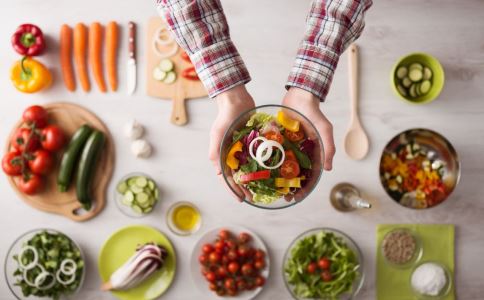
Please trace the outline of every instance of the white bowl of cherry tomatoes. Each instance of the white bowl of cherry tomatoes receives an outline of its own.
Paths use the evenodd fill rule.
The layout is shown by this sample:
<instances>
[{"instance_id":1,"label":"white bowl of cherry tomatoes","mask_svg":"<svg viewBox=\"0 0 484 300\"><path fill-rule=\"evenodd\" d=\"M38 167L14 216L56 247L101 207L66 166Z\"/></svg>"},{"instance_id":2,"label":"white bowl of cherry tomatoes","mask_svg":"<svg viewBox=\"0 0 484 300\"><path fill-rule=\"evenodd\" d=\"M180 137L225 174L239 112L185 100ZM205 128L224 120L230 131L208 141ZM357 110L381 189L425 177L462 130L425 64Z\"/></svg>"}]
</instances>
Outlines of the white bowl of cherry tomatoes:
<instances>
[{"instance_id":1,"label":"white bowl of cherry tomatoes","mask_svg":"<svg viewBox=\"0 0 484 300\"><path fill-rule=\"evenodd\" d=\"M247 229L235 226L226 226L226 227L214 229L207 232L202 237L197 243L192 253L191 260L191 265L192 277L196 286L204 296L211 299L215 298L230 297L231 299L246 300L254 298L262 289L269 275L270 265L270 261L266 246L260 238L255 234Z\"/></svg>"}]
</instances>

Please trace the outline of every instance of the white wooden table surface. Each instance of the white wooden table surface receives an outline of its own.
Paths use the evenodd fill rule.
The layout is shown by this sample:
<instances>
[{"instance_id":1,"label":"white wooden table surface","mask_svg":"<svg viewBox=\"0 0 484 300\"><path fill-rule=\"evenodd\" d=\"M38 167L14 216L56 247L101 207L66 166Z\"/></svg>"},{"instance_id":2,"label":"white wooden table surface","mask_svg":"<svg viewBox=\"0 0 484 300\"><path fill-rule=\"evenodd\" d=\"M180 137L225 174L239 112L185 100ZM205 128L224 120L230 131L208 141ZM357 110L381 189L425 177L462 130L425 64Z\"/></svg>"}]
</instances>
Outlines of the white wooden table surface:
<instances>
[{"instance_id":1,"label":"white wooden table surface","mask_svg":"<svg viewBox=\"0 0 484 300\"><path fill-rule=\"evenodd\" d=\"M334 124L337 149L333 172L325 174L315 192L302 203L290 209L278 211L263 211L233 201L216 176L207 156L208 132L217 108L210 100L188 101L190 124L184 127L174 127L169 122L171 104L166 101L151 99L145 95L144 32L148 18L156 14L154 1L116 1L0 0L1 29L0 78L0 140L5 141L12 126L28 104L68 101L84 105L95 112L106 122L114 136L116 147L116 168L109 192L109 203L101 214L90 222L76 223L59 216L36 211L17 198L9 186L4 175L0 176L0 212L0 259L2 263L9 245L20 234L30 229L41 227L60 229L80 243L87 256L88 275L78 299L112 299L111 295L99 291L100 279L96 267L98 253L103 242L113 232L126 225L139 223L151 225L166 233L175 245L178 256L177 277L163 299L178 300L199 299L190 277L189 256L196 241L204 231L216 226L233 223L249 227L260 234L270 248L272 274L265 289L258 299L289 299L281 274L283 252L294 237L307 229L319 226L329 226L343 230L356 240L364 252L366 281L359 299L375 299L375 228L378 223L453 223L457 225L456 244L456 282L459 299L470 300L483 298L484 284L482 253L484 249L484 203L482 197L484 137L484 2L477 0L454 1L448 0L377 0L366 16L367 26L359 42L361 49L361 109L362 119L371 139L370 153L363 162L349 161L341 147L349 116L346 55L342 58L326 103L322 107ZM245 1L223 1L233 38L254 78L248 87L258 104L279 103L284 93L283 86L304 29L304 21L310 1L287 1L249 0ZM397 133L412 127L425 127L443 133L457 149L462 163L462 180L449 202L428 211L412 211L401 208L387 197L379 182L377 169L381 151L386 142ZM95 90L88 94L82 92L68 93L60 80L58 57L58 34L61 24L98 21L115 20L124 25L120 62L120 92L101 95ZM32 22L41 26L48 36L49 51L40 59L54 69L55 84L48 92L25 96L14 89L9 81L9 68L18 57L10 46L10 36L18 24ZM442 63L446 72L446 85L438 100L426 106L412 106L397 99L390 89L389 74L392 65L401 56L412 51L424 51L435 55ZM133 171L142 171L152 175L159 183L163 191L163 199L153 214L138 221L121 215L112 200L114 184L121 176ZM191 237L177 237L167 230L164 215L168 207L179 199L195 202L203 212L204 224L200 233ZM374 208L365 212L345 214L335 212L327 200L332 186L341 181L348 181L356 184L374 204ZM125 88L126 30L129 19L139 24L139 88L134 96L127 96ZM147 125L149 138L156 147L156 154L151 160L135 160L129 150L129 143L122 135L123 124L134 117ZM0 299L12 299L4 280L0 280Z\"/></svg>"}]
</instances>

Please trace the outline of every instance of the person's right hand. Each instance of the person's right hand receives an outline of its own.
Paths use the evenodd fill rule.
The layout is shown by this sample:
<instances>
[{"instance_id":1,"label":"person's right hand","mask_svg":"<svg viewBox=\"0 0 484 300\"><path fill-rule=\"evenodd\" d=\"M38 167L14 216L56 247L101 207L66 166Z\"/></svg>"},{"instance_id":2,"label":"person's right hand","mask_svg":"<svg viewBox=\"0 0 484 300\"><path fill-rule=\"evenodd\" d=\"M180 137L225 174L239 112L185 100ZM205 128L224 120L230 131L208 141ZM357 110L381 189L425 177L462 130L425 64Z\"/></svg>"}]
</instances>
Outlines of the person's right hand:
<instances>
[{"instance_id":1,"label":"person's right hand","mask_svg":"<svg viewBox=\"0 0 484 300\"><path fill-rule=\"evenodd\" d=\"M212 162L216 170L217 175L221 175L220 160L220 146L222 143L223 136L228 128L240 114L255 107L253 99L246 89L244 85L238 85L216 96L216 99L218 107L218 114L212 126L210 133L209 158Z\"/></svg>"}]
</instances>

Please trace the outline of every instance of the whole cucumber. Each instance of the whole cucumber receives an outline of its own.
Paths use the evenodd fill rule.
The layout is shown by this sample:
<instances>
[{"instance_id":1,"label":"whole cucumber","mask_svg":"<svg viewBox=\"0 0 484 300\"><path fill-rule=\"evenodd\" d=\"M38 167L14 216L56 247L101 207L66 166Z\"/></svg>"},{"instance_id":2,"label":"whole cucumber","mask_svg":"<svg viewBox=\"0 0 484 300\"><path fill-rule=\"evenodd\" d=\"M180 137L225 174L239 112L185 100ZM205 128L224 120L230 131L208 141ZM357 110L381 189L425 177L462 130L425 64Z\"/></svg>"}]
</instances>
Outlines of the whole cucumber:
<instances>
[{"instance_id":1,"label":"whole cucumber","mask_svg":"<svg viewBox=\"0 0 484 300\"><path fill-rule=\"evenodd\" d=\"M67 149L63 155L58 175L57 182L58 188L60 192L66 192L71 184L75 165L79 158L80 153L93 130L93 129L86 124L78 129L73 136L70 141Z\"/></svg>"},{"instance_id":2,"label":"whole cucumber","mask_svg":"<svg viewBox=\"0 0 484 300\"><path fill-rule=\"evenodd\" d=\"M97 165L97 162L105 142L105 136L101 131L94 130L89 137L82 152L77 172L76 185L76 191L78 200L86 210L90 210L93 202L90 194L91 190L91 186Z\"/></svg>"}]
</instances>

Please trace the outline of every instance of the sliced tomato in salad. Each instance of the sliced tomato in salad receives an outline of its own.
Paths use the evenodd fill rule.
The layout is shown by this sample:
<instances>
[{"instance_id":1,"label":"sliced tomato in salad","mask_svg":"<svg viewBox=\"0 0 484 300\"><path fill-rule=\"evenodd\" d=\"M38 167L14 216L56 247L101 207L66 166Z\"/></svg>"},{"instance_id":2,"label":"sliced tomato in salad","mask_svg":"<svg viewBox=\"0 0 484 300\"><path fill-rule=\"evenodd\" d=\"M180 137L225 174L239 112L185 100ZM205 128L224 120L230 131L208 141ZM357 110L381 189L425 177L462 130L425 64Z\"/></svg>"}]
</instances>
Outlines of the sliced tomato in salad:
<instances>
[{"instance_id":1,"label":"sliced tomato in salad","mask_svg":"<svg viewBox=\"0 0 484 300\"><path fill-rule=\"evenodd\" d=\"M293 151L291 150L286 150L285 153L285 160L292 160L297 162L297 159Z\"/></svg>"},{"instance_id":2,"label":"sliced tomato in salad","mask_svg":"<svg viewBox=\"0 0 484 300\"><path fill-rule=\"evenodd\" d=\"M269 131L264 135L266 139L275 141L279 143L279 144L283 144L284 140L284 138L282 134L276 131Z\"/></svg>"},{"instance_id":3,"label":"sliced tomato in salad","mask_svg":"<svg viewBox=\"0 0 484 300\"><path fill-rule=\"evenodd\" d=\"M280 173L283 178L290 179L294 178L298 176L300 172L300 168L298 163L294 160L288 160L286 159L282 165L281 168Z\"/></svg>"},{"instance_id":4,"label":"sliced tomato in salad","mask_svg":"<svg viewBox=\"0 0 484 300\"><path fill-rule=\"evenodd\" d=\"M247 183L251 181L261 180L270 178L270 170L262 170L264 171L259 171L242 175L241 175L240 179L243 183Z\"/></svg>"},{"instance_id":5,"label":"sliced tomato in salad","mask_svg":"<svg viewBox=\"0 0 484 300\"><path fill-rule=\"evenodd\" d=\"M301 128L296 132L293 132L289 130L286 130L285 132L285 136L289 141L294 142L298 142L304 139L305 136L304 133Z\"/></svg>"}]
</instances>

